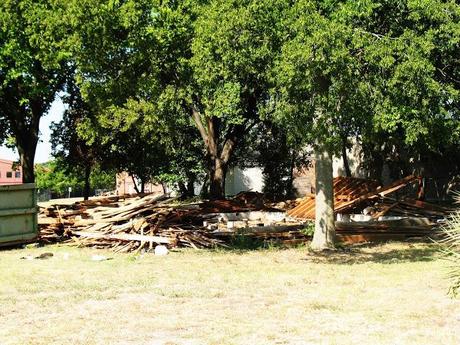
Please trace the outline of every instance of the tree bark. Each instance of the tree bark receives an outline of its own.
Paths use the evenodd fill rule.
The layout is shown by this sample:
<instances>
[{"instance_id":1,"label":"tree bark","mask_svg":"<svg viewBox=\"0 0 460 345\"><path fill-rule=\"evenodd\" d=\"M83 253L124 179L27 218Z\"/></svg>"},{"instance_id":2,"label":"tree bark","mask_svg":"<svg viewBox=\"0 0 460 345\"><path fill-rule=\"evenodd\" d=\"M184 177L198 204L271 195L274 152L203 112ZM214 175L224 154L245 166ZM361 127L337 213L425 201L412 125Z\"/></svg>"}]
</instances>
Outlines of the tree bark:
<instances>
[{"instance_id":1,"label":"tree bark","mask_svg":"<svg viewBox=\"0 0 460 345\"><path fill-rule=\"evenodd\" d=\"M131 176L133 183L134 188L137 194L141 193L140 192L137 185L136 180L134 176L135 175L131 175Z\"/></svg>"},{"instance_id":2,"label":"tree bark","mask_svg":"<svg viewBox=\"0 0 460 345\"><path fill-rule=\"evenodd\" d=\"M145 180L143 179L141 179L141 194L144 194L145 192Z\"/></svg>"},{"instance_id":3,"label":"tree bark","mask_svg":"<svg viewBox=\"0 0 460 345\"><path fill-rule=\"evenodd\" d=\"M25 124L20 117L20 113L15 114L18 118L11 120L11 123L16 141L16 145L20 158L20 162L22 169L22 179L23 183L35 183L34 166L34 162L37 144L38 143L39 121L40 117L39 115L33 116L30 124Z\"/></svg>"},{"instance_id":4,"label":"tree bark","mask_svg":"<svg viewBox=\"0 0 460 345\"><path fill-rule=\"evenodd\" d=\"M31 148L24 150L25 149L20 149L18 145L19 157L21 161L22 173L22 182L25 183L34 183L35 181L34 166L35 152L35 148Z\"/></svg>"},{"instance_id":5,"label":"tree bark","mask_svg":"<svg viewBox=\"0 0 460 345\"><path fill-rule=\"evenodd\" d=\"M313 239L311 244L311 248L316 251L326 250L335 248L335 224L334 213L333 190L333 175L332 158L328 151L324 148L316 148L315 153L316 162L315 165L316 189L315 208L315 229Z\"/></svg>"},{"instance_id":6,"label":"tree bark","mask_svg":"<svg viewBox=\"0 0 460 345\"><path fill-rule=\"evenodd\" d=\"M220 137L221 123L219 118L215 117L209 117L205 119L206 126L203 124L201 115L197 109L192 108L192 117L199 131L205 145L207 153L209 180L209 198L214 200L225 198L225 179L228 165L239 140L245 133L247 129L246 124L238 125L231 125L227 132L223 142L219 142Z\"/></svg>"},{"instance_id":7,"label":"tree bark","mask_svg":"<svg viewBox=\"0 0 460 345\"><path fill-rule=\"evenodd\" d=\"M203 198L208 198L209 196L209 184L210 180L209 175L209 170L208 170L205 177L201 187L200 196Z\"/></svg>"},{"instance_id":8,"label":"tree bark","mask_svg":"<svg viewBox=\"0 0 460 345\"><path fill-rule=\"evenodd\" d=\"M195 185L196 177L194 176L190 176L188 177L187 186L187 191L188 197L194 197L195 195Z\"/></svg>"},{"instance_id":9,"label":"tree bark","mask_svg":"<svg viewBox=\"0 0 460 345\"><path fill-rule=\"evenodd\" d=\"M182 181L179 181L178 184L179 190L181 195L181 199L186 199L188 195L187 187L185 185Z\"/></svg>"},{"instance_id":10,"label":"tree bark","mask_svg":"<svg viewBox=\"0 0 460 345\"><path fill-rule=\"evenodd\" d=\"M352 176L348 158L347 155L347 141L346 137L342 137L342 156L345 173L346 178L347 177L351 177Z\"/></svg>"},{"instance_id":11,"label":"tree bark","mask_svg":"<svg viewBox=\"0 0 460 345\"><path fill-rule=\"evenodd\" d=\"M289 173L290 173L289 178L289 184L287 194L288 194L287 197L289 198L293 198L295 193L294 192L294 174L296 157L297 155L295 151L292 151L291 154L290 170Z\"/></svg>"},{"instance_id":12,"label":"tree bark","mask_svg":"<svg viewBox=\"0 0 460 345\"><path fill-rule=\"evenodd\" d=\"M163 190L163 194L167 194L167 187L166 183L162 182L161 181L161 185Z\"/></svg>"},{"instance_id":13,"label":"tree bark","mask_svg":"<svg viewBox=\"0 0 460 345\"><path fill-rule=\"evenodd\" d=\"M90 191L90 181L91 167L88 163L85 167L85 173L84 180L85 178L84 190L83 194L84 200L88 200L89 199Z\"/></svg>"},{"instance_id":14,"label":"tree bark","mask_svg":"<svg viewBox=\"0 0 460 345\"><path fill-rule=\"evenodd\" d=\"M225 162L224 162L219 158L215 158L211 161L210 178L210 199L221 199L225 198L225 175L226 175L225 171L227 167Z\"/></svg>"}]
</instances>

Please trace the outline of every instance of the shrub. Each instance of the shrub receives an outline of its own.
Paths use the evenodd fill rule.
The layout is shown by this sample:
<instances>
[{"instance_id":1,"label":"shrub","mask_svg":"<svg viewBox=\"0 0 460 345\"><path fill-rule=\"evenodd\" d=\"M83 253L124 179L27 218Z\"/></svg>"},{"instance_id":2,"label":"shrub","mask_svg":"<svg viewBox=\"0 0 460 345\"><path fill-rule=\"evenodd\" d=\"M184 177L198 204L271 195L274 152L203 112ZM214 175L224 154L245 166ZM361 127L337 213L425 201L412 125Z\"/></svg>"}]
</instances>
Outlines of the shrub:
<instances>
[{"instance_id":1,"label":"shrub","mask_svg":"<svg viewBox=\"0 0 460 345\"><path fill-rule=\"evenodd\" d=\"M446 259L450 262L450 269L448 275L451 282L450 293L455 296L460 292L460 211L458 211L451 216L446 225L444 229L445 234L446 238L442 240L443 247L443 251L446 255Z\"/></svg>"}]
</instances>

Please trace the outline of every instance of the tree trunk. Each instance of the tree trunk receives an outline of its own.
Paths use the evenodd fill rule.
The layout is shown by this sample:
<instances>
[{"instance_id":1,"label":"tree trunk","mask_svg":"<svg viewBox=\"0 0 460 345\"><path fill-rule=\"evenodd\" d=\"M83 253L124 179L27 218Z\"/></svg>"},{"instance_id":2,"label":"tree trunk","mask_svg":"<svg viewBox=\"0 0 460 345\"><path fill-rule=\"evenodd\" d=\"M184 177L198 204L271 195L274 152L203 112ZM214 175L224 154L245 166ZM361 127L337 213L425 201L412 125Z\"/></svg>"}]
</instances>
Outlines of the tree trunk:
<instances>
[{"instance_id":1,"label":"tree trunk","mask_svg":"<svg viewBox=\"0 0 460 345\"><path fill-rule=\"evenodd\" d=\"M145 192L145 180L143 179L141 179L141 194L144 194Z\"/></svg>"},{"instance_id":2,"label":"tree trunk","mask_svg":"<svg viewBox=\"0 0 460 345\"><path fill-rule=\"evenodd\" d=\"M182 199L194 197L195 195L194 188L194 184L196 179L195 176L188 176L187 184L181 181L178 182L179 191L180 191Z\"/></svg>"},{"instance_id":3,"label":"tree trunk","mask_svg":"<svg viewBox=\"0 0 460 345\"><path fill-rule=\"evenodd\" d=\"M25 107L15 102L22 98L20 94L16 93L18 90L14 91L14 88L7 88L6 90L8 99L8 94L12 93L12 98L14 105L3 104L6 108L5 114L9 121L15 140L16 147L19 153L22 170L22 183L35 183L34 168L34 162L37 144L39 137L39 125L40 119L44 111L43 99L39 97L29 99L30 113Z\"/></svg>"},{"instance_id":4,"label":"tree trunk","mask_svg":"<svg viewBox=\"0 0 460 345\"><path fill-rule=\"evenodd\" d=\"M326 149L322 148L317 148L315 152L315 175L316 179L315 218L315 229L313 239L311 244L311 248L316 251L320 251L330 249L334 249L335 237L335 223L334 214L333 191L333 176L332 157Z\"/></svg>"},{"instance_id":5,"label":"tree trunk","mask_svg":"<svg viewBox=\"0 0 460 345\"><path fill-rule=\"evenodd\" d=\"M188 195L187 187L185 185L182 181L179 181L178 184L179 190L181 195L180 198L182 199L186 199Z\"/></svg>"},{"instance_id":6,"label":"tree trunk","mask_svg":"<svg viewBox=\"0 0 460 345\"><path fill-rule=\"evenodd\" d=\"M134 188L137 194L141 193L140 192L138 188L136 180L134 176L135 175L131 175L131 176L133 183Z\"/></svg>"},{"instance_id":7,"label":"tree trunk","mask_svg":"<svg viewBox=\"0 0 460 345\"><path fill-rule=\"evenodd\" d=\"M250 127L246 124L234 125L230 125L226 132L225 139L220 142L222 128L221 123L221 119L217 117L208 117L203 122L202 117L198 110L194 108L192 110L192 117L202 137L207 153L209 180L209 199L225 199L225 178L229 162L239 141Z\"/></svg>"},{"instance_id":8,"label":"tree trunk","mask_svg":"<svg viewBox=\"0 0 460 345\"><path fill-rule=\"evenodd\" d=\"M225 178L227 166L227 163L224 163L221 159L217 158L211 162L212 166L210 172L210 199L225 199Z\"/></svg>"},{"instance_id":9,"label":"tree trunk","mask_svg":"<svg viewBox=\"0 0 460 345\"><path fill-rule=\"evenodd\" d=\"M297 155L295 151L292 151L291 154L291 158L289 174L289 183L288 187L287 196L289 198L293 198L295 193L294 192L294 174L296 157Z\"/></svg>"},{"instance_id":10,"label":"tree trunk","mask_svg":"<svg viewBox=\"0 0 460 345\"><path fill-rule=\"evenodd\" d=\"M195 195L195 185L196 177L194 176L190 176L188 177L187 186L187 191L188 197L194 197Z\"/></svg>"},{"instance_id":11,"label":"tree trunk","mask_svg":"<svg viewBox=\"0 0 460 345\"><path fill-rule=\"evenodd\" d=\"M352 176L347 155L347 141L346 137L342 137L342 156L345 173L346 178L347 177L351 177Z\"/></svg>"},{"instance_id":12,"label":"tree trunk","mask_svg":"<svg viewBox=\"0 0 460 345\"><path fill-rule=\"evenodd\" d=\"M17 146L20 157L20 161L22 169L22 183L35 183L34 168L34 162L36 147L36 142L34 146L33 143L25 147L19 144Z\"/></svg>"},{"instance_id":13,"label":"tree trunk","mask_svg":"<svg viewBox=\"0 0 460 345\"><path fill-rule=\"evenodd\" d=\"M163 194L167 194L167 187L166 183L162 182L161 181L161 185L163 190Z\"/></svg>"},{"instance_id":14,"label":"tree trunk","mask_svg":"<svg viewBox=\"0 0 460 345\"><path fill-rule=\"evenodd\" d=\"M85 174L84 178L85 180L83 198L84 196L84 200L88 200L89 199L90 191L90 181L91 167L88 163L85 167Z\"/></svg>"},{"instance_id":15,"label":"tree trunk","mask_svg":"<svg viewBox=\"0 0 460 345\"><path fill-rule=\"evenodd\" d=\"M209 175L209 170L206 174L206 175L202 184L201 190L200 192L200 196L203 198L209 198L209 184L210 180Z\"/></svg>"}]
</instances>

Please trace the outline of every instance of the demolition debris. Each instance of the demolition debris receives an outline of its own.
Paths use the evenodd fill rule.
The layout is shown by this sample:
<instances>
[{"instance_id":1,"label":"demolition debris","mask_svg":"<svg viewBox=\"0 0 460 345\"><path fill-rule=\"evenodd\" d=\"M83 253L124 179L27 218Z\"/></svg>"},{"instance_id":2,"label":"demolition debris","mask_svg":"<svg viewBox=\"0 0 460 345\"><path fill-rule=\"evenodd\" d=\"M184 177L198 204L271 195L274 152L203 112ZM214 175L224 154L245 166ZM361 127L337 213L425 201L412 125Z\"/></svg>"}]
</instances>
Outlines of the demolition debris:
<instances>
[{"instance_id":1,"label":"demolition debris","mask_svg":"<svg viewBox=\"0 0 460 345\"><path fill-rule=\"evenodd\" d=\"M315 208L315 196L308 196L299 202L290 201L279 204L267 204L260 193L248 192L238 194L234 199L191 203L181 203L177 199L154 195L130 198L109 197L65 206L55 205L41 209L39 214L40 242L53 243L57 242L84 247L107 248L117 252L136 252L146 250L154 250L156 246L202 248L229 247L236 238L241 237L263 241L273 241L286 245L305 243L311 239L311 232L306 231L314 218ZM384 187L379 187L378 182L362 179L339 177L334 179L334 204L337 215L336 227L338 239L344 243L383 240L402 240L413 237L433 236L451 209L410 198L401 190L417 181L417 177L409 176ZM275 207L296 205L287 212Z\"/></svg>"}]
</instances>

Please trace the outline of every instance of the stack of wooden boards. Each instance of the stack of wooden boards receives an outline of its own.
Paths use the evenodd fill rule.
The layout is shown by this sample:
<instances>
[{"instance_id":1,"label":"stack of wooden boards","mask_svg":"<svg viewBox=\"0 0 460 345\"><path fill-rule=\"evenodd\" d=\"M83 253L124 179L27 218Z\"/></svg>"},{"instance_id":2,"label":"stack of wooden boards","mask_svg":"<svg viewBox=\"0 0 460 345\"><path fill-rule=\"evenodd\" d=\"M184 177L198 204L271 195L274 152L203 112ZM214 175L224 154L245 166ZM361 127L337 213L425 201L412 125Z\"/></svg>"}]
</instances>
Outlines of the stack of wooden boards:
<instances>
[{"instance_id":1,"label":"stack of wooden boards","mask_svg":"<svg viewBox=\"0 0 460 345\"><path fill-rule=\"evenodd\" d=\"M336 222L336 229L338 237L345 242L354 242L408 238L428 235L438 228L439 222L447 217L453 210L445 207L416 200L405 195L391 198L390 194L400 193L408 186L419 181L418 177L411 175L394 182L387 186L379 187L377 182L363 179L340 177L334 178L334 209L337 214L345 215L356 214L365 214L369 221L342 221ZM315 196L308 196L299 205L288 212L289 215L296 218L313 220L315 216ZM400 217L406 217L403 221Z\"/></svg>"}]
</instances>

